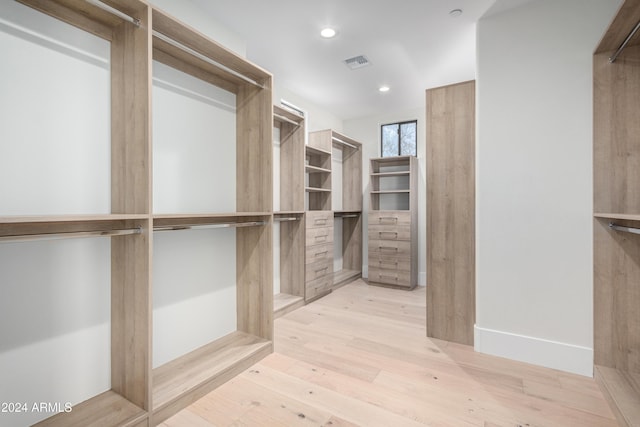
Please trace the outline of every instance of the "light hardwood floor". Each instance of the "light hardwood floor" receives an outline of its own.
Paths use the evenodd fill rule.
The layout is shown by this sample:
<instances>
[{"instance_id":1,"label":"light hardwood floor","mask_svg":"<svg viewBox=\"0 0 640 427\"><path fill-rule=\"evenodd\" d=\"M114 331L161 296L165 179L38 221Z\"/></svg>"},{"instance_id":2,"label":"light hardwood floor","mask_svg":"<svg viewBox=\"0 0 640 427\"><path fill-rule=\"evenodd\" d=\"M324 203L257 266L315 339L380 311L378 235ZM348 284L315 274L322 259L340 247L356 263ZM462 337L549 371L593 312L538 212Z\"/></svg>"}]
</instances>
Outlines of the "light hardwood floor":
<instances>
[{"instance_id":1,"label":"light hardwood floor","mask_svg":"<svg viewBox=\"0 0 640 427\"><path fill-rule=\"evenodd\" d=\"M616 426L615 419L593 379L472 352L472 347L427 338L425 332L425 287L419 287L410 292L370 286L357 280L312 303L275 320L275 352L235 378L163 423L162 427L257 426L377 426L394 427L417 426L582 426Z\"/></svg>"}]
</instances>

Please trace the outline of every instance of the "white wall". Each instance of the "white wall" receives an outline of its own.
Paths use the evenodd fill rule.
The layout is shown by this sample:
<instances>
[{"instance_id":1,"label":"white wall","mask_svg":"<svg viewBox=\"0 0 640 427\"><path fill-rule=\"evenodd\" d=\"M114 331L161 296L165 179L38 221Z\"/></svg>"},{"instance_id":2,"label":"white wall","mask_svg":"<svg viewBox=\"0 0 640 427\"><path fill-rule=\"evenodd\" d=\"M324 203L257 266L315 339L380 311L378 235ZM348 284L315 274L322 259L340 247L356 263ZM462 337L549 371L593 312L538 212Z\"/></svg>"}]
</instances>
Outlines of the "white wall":
<instances>
[{"instance_id":1,"label":"white wall","mask_svg":"<svg viewBox=\"0 0 640 427\"><path fill-rule=\"evenodd\" d=\"M478 24L477 55L477 310L475 347L479 351L588 375L592 375L592 283L592 52L617 8L620 0L535 0L519 7L481 19Z\"/></svg>"},{"instance_id":2,"label":"white wall","mask_svg":"<svg viewBox=\"0 0 640 427\"><path fill-rule=\"evenodd\" d=\"M403 112L348 120L344 121L344 133L349 136L363 143L363 189L364 193L363 206L364 217L363 226L363 276L368 277L368 238L367 233L368 219L366 214L369 210L369 158L380 157L380 126L384 124L417 119L417 145L418 169L418 234L419 238L418 247L418 263L419 273L418 284L422 286L426 284L426 169L425 156L426 152L425 137L425 120L426 112L424 108L420 108Z\"/></svg>"}]
</instances>

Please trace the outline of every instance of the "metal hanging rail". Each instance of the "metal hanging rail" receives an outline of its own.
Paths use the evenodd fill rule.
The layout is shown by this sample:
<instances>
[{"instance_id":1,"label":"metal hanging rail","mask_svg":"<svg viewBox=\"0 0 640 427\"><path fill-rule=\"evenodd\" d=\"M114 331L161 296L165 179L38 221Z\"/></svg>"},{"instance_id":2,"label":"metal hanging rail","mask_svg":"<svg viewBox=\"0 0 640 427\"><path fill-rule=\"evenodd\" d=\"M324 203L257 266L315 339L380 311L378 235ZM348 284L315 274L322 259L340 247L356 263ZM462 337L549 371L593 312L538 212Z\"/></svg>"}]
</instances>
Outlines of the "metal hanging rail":
<instances>
[{"instance_id":1,"label":"metal hanging rail","mask_svg":"<svg viewBox=\"0 0 640 427\"><path fill-rule=\"evenodd\" d=\"M345 145L354 149L358 149L359 148L355 146L340 139L336 137L332 136L332 140L344 145Z\"/></svg>"},{"instance_id":2,"label":"metal hanging rail","mask_svg":"<svg viewBox=\"0 0 640 427\"><path fill-rule=\"evenodd\" d=\"M640 28L640 21L639 21L620 46L616 51L609 59L609 63L614 63L618 57L622 52L625 48L629 42Z\"/></svg>"},{"instance_id":3,"label":"metal hanging rail","mask_svg":"<svg viewBox=\"0 0 640 427\"><path fill-rule=\"evenodd\" d=\"M232 228L237 228L266 225L266 221L251 221L249 222L242 222L207 224L189 224L183 225L161 226L154 227L154 231L177 231L182 230L205 229Z\"/></svg>"},{"instance_id":4,"label":"metal hanging rail","mask_svg":"<svg viewBox=\"0 0 640 427\"><path fill-rule=\"evenodd\" d=\"M85 0L86 2L91 4L124 20L131 23L137 27L140 27L141 22L140 19L132 17L124 13L119 10L108 5L104 3L99 0Z\"/></svg>"},{"instance_id":5,"label":"metal hanging rail","mask_svg":"<svg viewBox=\"0 0 640 427\"><path fill-rule=\"evenodd\" d=\"M136 227L138 228L111 230L79 231L69 232L48 233L4 236L0 236L0 242L8 243L40 240L56 240L72 238L103 237L111 237L138 234L142 234L142 227Z\"/></svg>"},{"instance_id":6,"label":"metal hanging rail","mask_svg":"<svg viewBox=\"0 0 640 427\"><path fill-rule=\"evenodd\" d=\"M638 228L629 227L617 225L613 223L609 223L609 227L614 230L619 231L626 232L634 234L640 234L640 229Z\"/></svg>"},{"instance_id":7,"label":"metal hanging rail","mask_svg":"<svg viewBox=\"0 0 640 427\"><path fill-rule=\"evenodd\" d=\"M274 113L274 118L276 118L279 120L292 124L296 126L300 126L300 123L294 121L284 116L277 114Z\"/></svg>"},{"instance_id":8,"label":"metal hanging rail","mask_svg":"<svg viewBox=\"0 0 640 427\"><path fill-rule=\"evenodd\" d=\"M162 33L156 30L153 30L153 36L189 54L234 76L244 81L265 90L265 86L258 82L226 66L190 48Z\"/></svg>"}]
</instances>

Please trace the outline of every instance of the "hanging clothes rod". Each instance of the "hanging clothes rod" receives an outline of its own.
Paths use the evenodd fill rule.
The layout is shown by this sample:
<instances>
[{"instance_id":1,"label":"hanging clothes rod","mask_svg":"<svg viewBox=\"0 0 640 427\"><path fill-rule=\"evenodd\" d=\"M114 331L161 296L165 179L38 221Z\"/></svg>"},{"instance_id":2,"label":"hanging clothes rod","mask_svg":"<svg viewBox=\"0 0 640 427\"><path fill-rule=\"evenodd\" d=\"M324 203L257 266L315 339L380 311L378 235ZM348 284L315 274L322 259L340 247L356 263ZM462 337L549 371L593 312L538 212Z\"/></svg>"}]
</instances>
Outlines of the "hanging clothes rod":
<instances>
[{"instance_id":1,"label":"hanging clothes rod","mask_svg":"<svg viewBox=\"0 0 640 427\"><path fill-rule=\"evenodd\" d=\"M140 27L140 19L132 17L124 13L119 10L108 5L104 3L99 0L85 0L86 2L91 4L124 20L131 23L137 27Z\"/></svg>"},{"instance_id":2,"label":"hanging clothes rod","mask_svg":"<svg viewBox=\"0 0 640 427\"><path fill-rule=\"evenodd\" d=\"M238 228L254 226L259 226L267 224L265 221L252 221L250 222L227 223L205 224L192 224L169 226L162 226L154 227L154 231L177 231L182 230L205 229L232 228Z\"/></svg>"},{"instance_id":3,"label":"hanging clothes rod","mask_svg":"<svg viewBox=\"0 0 640 427\"><path fill-rule=\"evenodd\" d=\"M111 237L138 234L142 234L142 227L138 227L130 229L106 230L84 231L50 233L32 234L24 235L2 236L0 238L0 242L19 242L39 240L56 240L72 238L103 237Z\"/></svg>"},{"instance_id":4,"label":"hanging clothes rod","mask_svg":"<svg viewBox=\"0 0 640 427\"><path fill-rule=\"evenodd\" d=\"M244 81L265 90L265 86L254 80L206 56L159 32L155 30L153 32L153 36L173 46L214 66L227 72Z\"/></svg>"},{"instance_id":5,"label":"hanging clothes rod","mask_svg":"<svg viewBox=\"0 0 640 427\"><path fill-rule=\"evenodd\" d=\"M273 219L275 220L273 221L280 222L293 221L297 221L301 219L297 217L285 217L279 218L281 217L277 217Z\"/></svg>"},{"instance_id":6,"label":"hanging clothes rod","mask_svg":"<svg viewBox=\"0 0 640 427\"><path fill-rule=\"evenodd\" d=\"M614 63L618 57L622 52L625 48L629 42L640 28L640 21L639 21L620 46L617 50L609 59L609 63Z\"/></svg>"},{"instance_id":7,"label":"hanging clothes rod","mask_svg":"<svg viewBox=\"0 0 640 427\"><path fill-rule=\"evenodd\" d=\"M335 215L339 218L356 218L360 215L354 214L350 214L346 215Z\"/></svg>"},{"instance_id":8,"label":"hanging clothes rod","mask_svg":"<svg viewBox=\"0 0 640 427\"><path fill-rule=\"evenodd\" d=\"M609 223L609 227L614 230L636 234L640 234L640 229L636 228L623 226L617 225L613 223Z\"/></svg>"},{"instance_id":9,"label":"hanging clothes rod","mask_svg":"<svg viewBox=\"0 0 640 427\"><path fill-rule=\"evenodd\" d=\"M358 149L359 148L355 146L340 139L332 136L332 140L344 145L345 145L354 149Z\"/></svg>"},{"instance_id":10,"label":"hanging clothes rod","mask_svg":"<svg viewBox=\"0 0 640 427\"><path fill-rule=\"evenodd\" d=\"M300 126L300 124L284 116L277 114L274 113L274 117L282 121L292 124L296 126Z\"/></svg>"}]
</instances>

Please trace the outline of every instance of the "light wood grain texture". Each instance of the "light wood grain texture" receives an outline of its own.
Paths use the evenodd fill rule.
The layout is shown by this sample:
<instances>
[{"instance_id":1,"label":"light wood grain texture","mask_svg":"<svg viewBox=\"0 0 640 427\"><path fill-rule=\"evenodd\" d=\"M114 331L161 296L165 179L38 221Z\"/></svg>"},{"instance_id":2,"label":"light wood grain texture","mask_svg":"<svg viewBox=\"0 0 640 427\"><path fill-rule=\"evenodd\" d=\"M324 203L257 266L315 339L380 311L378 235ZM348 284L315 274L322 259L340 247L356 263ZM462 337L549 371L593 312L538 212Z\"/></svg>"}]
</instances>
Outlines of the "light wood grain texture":
<instances>
[{"instance_id":1,"label":"light wood grain texture","mask_svg":"<svg viewBox=\"0 0 640 427\"><path fill-rule=\"evenodd\" d=\"M475 81L426 90L427 164L427 330L428 336L469 345L473 344L475 316L475 137Z\"/></svg>"},{"instance_id":2,"label":"light wood grain texture","mask_svg":"<svg viewBox=\"0 0 640 427\"><path fill-rule=\"evenodd\" d=\"M418 183L417 158L413 156L370 158L370 194L371 208L368 225L369 251L369 283L374 285L393 286L403 289L411 289L418 284L418 193ZM398 200L391 206L385 204L382 198L385 195L403 195L404 199ZM396 265L409 263L410 267L408 271L398 271ZM388 262L380 263L379 259L381 255L389 258ZM388 210L390 207L397 210ZM389 191L389 187L395 188ZM403 241L400 245L397 241Z\"/></svg>"},{"instance_id":3,"label":"light wood grain texture","mask_svg":"<svg viewBox=\"0 0 640 427\"><path fill-rule=\"evenodd\" d=\"M349 217L342 217L342 247L333 250L341 249L343 270L334 272L334 285L339 286L356 278L360 277L362 269L362 215L358 213L356 214L349 214ZM362 200L362 193L360 192L358 198ZM354 218L350 215L356 215Z\"/></svg>"},{"instance_id":4,"label":"light wood grain texture","mask_svg":"<svg viewBox=\"0 0 640 427\"><path fill-rule=\"evenodd\" d=\"M626 0L621 6L613 21L610 25L608 31L605 33L596 50L596 54L607 52L611 52L617 50L640 20L640 2L636 0ZM628 47L640 44L640 33L636 33L633 39L629 42Z\"/></svg>"},{"instance_id":5,"label":"light wood grain texture","mask_svg":"<svg viewBox=\"0 0 640 427\"><path fill-rule=\"evenodd\" d=\"M409 292L368 286L360 280L343 287L320 299L280 318L275 323L275 352L191 406L174 418L166 421L163 427L183 426L260 425L289 426L492 426L615 427L616 422L594 380L589 378L474 352L471 347L425 337L425 288L419 287Z\"/></svg>"},{"instance_id":6,"label":"light wood grain texture","mask_svg":"<svg viewBox=\"0 0 640 427\"><path fill-rule=\"evenodd\" d=\"M274 319L275 319L294 310L301 307L305 304L303 296L297 296L289 294L284 293L274 294Z\"/></svg>"},{"instance_id":7,"label":"light wood grain texture","mask_svg":"<svg viewBox=\"0 0 640 427\"><path fill-rule=\"evenodd\" d=\"M305 150L305 138L306 128L304 118L296 115L281 107L274 106L274 122L277 121L276 117L281 116L297 122L297 126L287 122L278 122L280 130L280 209L293 211L304 210L304 172Z\"/></svg>"},{"instance_id":8,"label":"light wood grain texture","mask_svg":"<svg viewBox=\"0 0 640 427\"><path fill-rule=\"evenodd\" d=\"M108 425L128 427L136 427L146 425L147 412L134 405L113 391L107 391L77 405L73 406L71 412L58 414L34 425L38 427L52 427L56 426L73 427L81 427L103 425Z\"/></svg>"},{"instance_id":9,"label":"light wood grain texture","mask_svg":"<svg viewBox=\"0 0 640 427\"><path fill-rule=\"evenodd\" d=\"M637 36L613 64L607 60L640 18L640 0L626 0L606 33L593 59L594 107L594 212L593 230L594 238L594 359L596 376L621 425L640 425L640 329L640 236L610 229L607 224L614 221L617 225L640 228L640 197L637 186L640 179L640 122L636 116L640 106L640 48Z\"/></svg>"},{"instance_id":10,"label":"light wood grain texture","mask_svg":"<svg viewBox=\"0 0 640 427\"><path fill-rule=\"evenodd\" d=\"M640 374L635 374L606 367L596 365L594 369L595 378L602 390L605 397L609 402L618 421L620 426L631 427L636 427L640 426Z\"/></svg>"},{"instance_id":11,"label":"light wood grain texture","mask_svg":"<svg viewBox=\"0 0 640 427\"><path fill-rule=\"evenodd\" d=\"M181 409L187 406L230 379L268 354L272 352L272 345L270 341L240 332L235 332L157 368L153 372L153 403L154 407L153 420L154 424L161 422Z\"/></svg>"},{"instance_id":12,"label":"light wood grain texture","mask_svg":"<svg viewBox=\"0 0 640 427\"><path fill-rule=\"evenodd\" d=\"M300 220L280 223L280 288L281 292L295 296L304 297L304 276L305 254L305 225L304 220L301 216Z\"/></svg>"}]
</instances>

